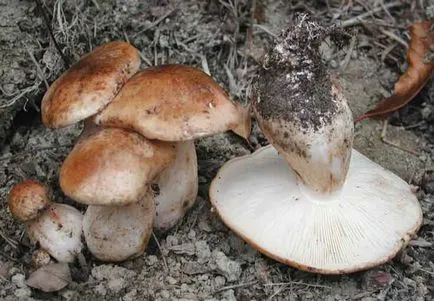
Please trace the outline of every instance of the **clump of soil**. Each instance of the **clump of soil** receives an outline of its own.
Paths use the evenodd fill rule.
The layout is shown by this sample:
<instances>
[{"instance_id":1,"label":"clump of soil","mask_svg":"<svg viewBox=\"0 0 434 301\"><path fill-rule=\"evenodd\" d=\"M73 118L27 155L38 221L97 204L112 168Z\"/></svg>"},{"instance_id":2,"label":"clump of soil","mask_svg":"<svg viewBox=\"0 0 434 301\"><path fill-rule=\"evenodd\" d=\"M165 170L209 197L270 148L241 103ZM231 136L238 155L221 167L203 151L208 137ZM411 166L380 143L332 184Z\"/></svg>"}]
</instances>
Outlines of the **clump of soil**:
<instances>
[{"instance_id":1,"label":"clump of soil","mask_svg":"<svg viewBox=\"0 0 434 301\"><path fill-rule=\"evenodd\" d=\"M278 120L282 119L293 122L299 122L303 130L312 127L316 130L325 124L330 123L332 116L338 109L336 103L332 101L331 82L326 66L323 61L319 50L321 43L327 35L331 35L335 41L341 36L341 31L334 26L327 27L323 26L306 14L301 14L296 19L293 25L283 31L265 58L261 69L254 85L254 104L257 111L264 119Z\"/></svg>"}]
</instances>

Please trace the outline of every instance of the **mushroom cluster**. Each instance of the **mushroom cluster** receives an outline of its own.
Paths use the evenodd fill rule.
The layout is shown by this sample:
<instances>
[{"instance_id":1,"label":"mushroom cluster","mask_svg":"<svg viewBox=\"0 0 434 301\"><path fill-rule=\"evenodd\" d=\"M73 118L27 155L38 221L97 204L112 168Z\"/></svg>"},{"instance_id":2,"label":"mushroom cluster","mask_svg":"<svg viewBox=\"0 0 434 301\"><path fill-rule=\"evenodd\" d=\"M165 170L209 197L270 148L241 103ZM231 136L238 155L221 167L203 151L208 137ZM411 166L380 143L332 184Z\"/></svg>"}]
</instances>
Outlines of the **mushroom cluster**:
<instances>
[{"instance_id":1,"label":"mushroom cluster","mask_svg":"<svg viewBox=\"0 0 434 301\"><path fill-rule=\"evenodd\" d=\"M84 128L75 145L62 164L59 176L60 189L72 200L88 206L83 218L75 221L80 233L82 228L87 247L96 258L105 261L121 261L143 254L154 228L164 232L174 226L194 204L198 190L197 162L194 139L224 132L230 130L247 139L250 133L250 107L237 104L230 99L228 94L209 76L198 69L183 65L163 65L139 71L140 65L139 51L127 42L111 42L98 47L84 56L51 85L42 99L41 108L43 124L50 129L62 128L84 120ZM39 214L47 206L44 202L31 209ZM15 205L29 211L26 201L20 201ZM26 212L26 219L33 219L35 214ZM14 188L10 195L13 200L18 188ZM77 238L75 229L71 240Z\"/></svg>"},{"instance_id":2,"label":"mushroom cluster","mask_svg":"<svg viewBox=\"0 0 434 301\"><path fill-rule=\"evenodd\" d=\"M210 186L210 199L214 208L226 225L259 251L276 260L302 270L326 274L342 274L366 269L385 262L394 257L418 230L422 222L422 210L411 188L404 180L373 162L352 148L354 129L352 115L346 99L336 83L328 74L319 52L319 46L324 36L337 34L336 29L323 27L304 15L300 15L296 24L282 33L264 59L264 64L252 86L252 103L254 114L263 133L271 144L262 148L250 155L231 160L222 167Z\"/></svg>"}]
</instances>

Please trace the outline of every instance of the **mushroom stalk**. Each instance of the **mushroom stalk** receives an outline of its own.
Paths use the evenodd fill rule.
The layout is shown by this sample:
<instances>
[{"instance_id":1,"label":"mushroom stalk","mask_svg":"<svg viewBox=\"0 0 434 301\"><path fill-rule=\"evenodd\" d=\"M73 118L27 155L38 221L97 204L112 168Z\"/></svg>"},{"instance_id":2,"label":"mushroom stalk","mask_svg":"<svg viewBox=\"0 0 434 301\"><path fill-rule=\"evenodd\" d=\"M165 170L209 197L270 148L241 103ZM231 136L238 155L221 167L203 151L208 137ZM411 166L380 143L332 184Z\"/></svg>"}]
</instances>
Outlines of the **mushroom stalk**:
<instances>
[{"instance_id":1,"label":"mushroom stalk","mask_svg":"<svg viewBox=\"0 0 434 301\"><path fill-rule=\"evenodd\" d=\"M291 167L296 173L300 182L314 191L321 193L330 193L340 189L345 181L350 161L353 136L353 125L352 114L347 102L339 88L330 80L325 67L321 59L318 49L321 38L327 34L326 29L311 22L301 22L291 30L285 31L280 39L265 57L263 66L253 86L253 108L262 131L270 142L288 162ZM306 37L307 42L299 37Z\"/></svg>"}]
</instances>

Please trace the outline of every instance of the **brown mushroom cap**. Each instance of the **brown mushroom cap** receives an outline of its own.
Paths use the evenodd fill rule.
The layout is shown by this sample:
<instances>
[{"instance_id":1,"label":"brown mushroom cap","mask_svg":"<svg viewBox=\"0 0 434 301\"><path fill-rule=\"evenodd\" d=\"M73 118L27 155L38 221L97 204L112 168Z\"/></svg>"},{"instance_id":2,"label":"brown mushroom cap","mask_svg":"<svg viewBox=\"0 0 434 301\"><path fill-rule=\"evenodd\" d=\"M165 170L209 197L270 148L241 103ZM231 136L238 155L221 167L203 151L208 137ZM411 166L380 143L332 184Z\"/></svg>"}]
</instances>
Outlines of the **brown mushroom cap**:
<instances>
[{"instance_id":1,"label":"brown mushroom cap","mask_svg":"<svg viewBox=\"0 0 434 301\"><path fill-rule=\"evenodd\" d=\"M47 186L38 181L34 180L26 180L20 183L19 183L13 187L10 191L8 195L8 203L9 209L12 215L16 218L22 221L27 221L36 218L50 203L50 191Z\"/></svg>"},{"instance_id":2,"label":"brown mushroom cap","mask_svg":"<svg viewBox=\"0 0 434 301\"><path fill-rule=\"evenodd\" d=\"M117 128L101 128L90 135L84 130L84 138L79 140L62 165L60 173L60 186L64 193L77 202L92 205L123 205L137 202L147 191L149 182L162 170L175 159L175 144L158 141L151 141L136 133Z\"/></svg>"},{"instance_id":3,"label":"brown mushroom cap","mask_svg":"<svg viewBox=\"0 0 434 301\"><path fill-rule=\"evenodd\" d=\"M250 108L242 106L231 101L227 93L210 77L199 69L182 65L165 65L144 70L137 74L129 80L111 103L93 119L99 125L131 129L150 139L156 139L166 141L184 141L232 130L246 139L250 133Z\"/></svg>"},{"instance_id":4,"label":"brown mushroom cap","mask_svg":"<svg viewBox=\"0 0 434 301\"><path fill-rule=\"evenodd\" d=\"M140 57L137 49L125 42L115 41L100 46L84 56L52 84L45 94L41 103L42 119L44 126L51 128L59 128L71 125L97 113L112 100L127 80L138 71L140 64Z\"/></svg>"}]
</instances>

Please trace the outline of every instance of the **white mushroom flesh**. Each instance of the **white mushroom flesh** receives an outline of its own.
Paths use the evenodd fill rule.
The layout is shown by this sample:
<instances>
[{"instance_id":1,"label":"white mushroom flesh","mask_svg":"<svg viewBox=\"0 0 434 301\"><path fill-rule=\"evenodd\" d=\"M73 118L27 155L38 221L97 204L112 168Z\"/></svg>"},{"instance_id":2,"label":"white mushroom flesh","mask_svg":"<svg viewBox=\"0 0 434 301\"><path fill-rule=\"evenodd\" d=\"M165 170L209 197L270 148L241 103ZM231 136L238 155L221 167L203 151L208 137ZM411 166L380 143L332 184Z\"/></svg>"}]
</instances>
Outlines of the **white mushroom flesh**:
<instances>
[{"instance_id":1,"label":"white mushroom flesh","mask_svg":"<svg viewBox=\"0 0 434 301\"><path fill-rule=\"evenodd\" d=\"M78 210L68 205L52 203L40 216L26 223L30 239L35 242L38 242L41 248L45 250L59 262L71 262L75 260L76 255L80 253L83 246L81 239L82 229L82 224L83 216Z\"/></svg>"},{"instance_id":2,"label":"white mushroom flesh","mask_svg":"<svg viewBox=\"0 0 434 301\"><path fill-rule=\"evenodd\" d=\"M407 183L394 174L381 167L353 149L347 178L341 190L331 194L320 194L311 190L298 181L295 174L272 146L267 146L251 155L234 159L224 165L211 185L210 196L213 206L226 225L263 253L277 260L304 270L327 274L338 274L366 269L389 260L410 240L410 236L418 230L422 221L422 212L416 197Z\"/></svg>"}]
</instances>

